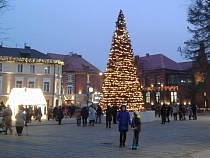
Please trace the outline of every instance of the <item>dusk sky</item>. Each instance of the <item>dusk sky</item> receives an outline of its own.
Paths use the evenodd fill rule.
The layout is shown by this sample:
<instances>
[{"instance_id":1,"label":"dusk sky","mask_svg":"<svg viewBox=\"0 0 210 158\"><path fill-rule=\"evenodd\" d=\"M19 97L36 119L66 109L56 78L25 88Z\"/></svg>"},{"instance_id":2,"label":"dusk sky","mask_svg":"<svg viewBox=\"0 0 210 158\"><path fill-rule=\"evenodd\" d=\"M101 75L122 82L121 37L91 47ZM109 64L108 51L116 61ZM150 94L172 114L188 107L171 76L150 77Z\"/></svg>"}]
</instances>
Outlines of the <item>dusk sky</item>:
<instances>
[{"instance_id":1,"label":"dusk sky","mask_svg":"<svg viewBox=\"0 0 210 158\"><path fill-rule=\"evenodd\" d=\"M145 56L147 52L151 55L160 53L163 54L177 62L185 61L177 50L179 46L183 46L184 41L191 38L191 36L187 30L187 10L191 0L9 0L10 10L6 11L1 17L1 28L6 29L2 35L1 33L1 38L8 37L8 40L3 41L3 46L8 47L14 47L23 48L25 43L32 48L44 53L68 54L69 52L73 52L82 55L82 57L102 71L105 71L111 46L112 37L115 30L115 25L120 9L123 11L127 25L127 29L129 33L134 55Z\"/></svg>"}]
</instances>

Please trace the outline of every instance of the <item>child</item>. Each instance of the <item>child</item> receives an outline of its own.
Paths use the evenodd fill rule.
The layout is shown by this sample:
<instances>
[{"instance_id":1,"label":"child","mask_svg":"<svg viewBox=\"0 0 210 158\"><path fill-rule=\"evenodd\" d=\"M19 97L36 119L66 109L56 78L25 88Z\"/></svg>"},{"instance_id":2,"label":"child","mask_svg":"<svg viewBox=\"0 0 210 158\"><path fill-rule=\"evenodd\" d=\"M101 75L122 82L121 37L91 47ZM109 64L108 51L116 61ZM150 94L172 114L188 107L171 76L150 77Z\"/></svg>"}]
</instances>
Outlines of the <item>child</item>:
<instances>
[{"instance_id":1,"label":"child","mask_svg":"<svg viewBox=\"0 0 210 158\"><path fill-rule=\"evenodd\" d=\"M133 129L134 133L133 142L133 146L138 146L139 134L141 130L141 124L140 115L138 111L135 111L134 114L134 118L132 120L131 128Z\"/></svg>"},{"instance_id":2,"label":"child","mask_svg":"<svg viewBox=\"0 0 210 158\"><path fill-rule=\"evenodd\" d=\"M120 144L119 147L125 146L126 138L126 134L128 130L128 127L131 122L130 119L130 115L126 110L126 105L121 105L121 110L118 114L117 116L117 120L119 123L120 140Z\"/></svg>"}]
</instances>

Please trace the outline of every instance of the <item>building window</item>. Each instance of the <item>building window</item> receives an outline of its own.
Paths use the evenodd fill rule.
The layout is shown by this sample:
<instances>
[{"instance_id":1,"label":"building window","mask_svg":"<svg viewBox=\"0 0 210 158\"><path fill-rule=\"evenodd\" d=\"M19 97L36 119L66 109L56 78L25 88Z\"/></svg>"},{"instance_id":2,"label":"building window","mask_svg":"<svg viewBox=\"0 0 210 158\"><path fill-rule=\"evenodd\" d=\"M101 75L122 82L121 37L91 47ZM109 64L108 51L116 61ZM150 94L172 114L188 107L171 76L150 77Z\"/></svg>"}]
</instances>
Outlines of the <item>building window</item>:
<instances>
[{"instance_id":1,"label":"building window","mask_svg":"<svg viewBox=\"0 0 210 158\"><path fill-rule=\"evenodd\" d=\"M158 74L155 79L155 82L158 87L160 84L160 76Z\"/></svg>"},{"instance_id":2,"label":"building window","mask_svg":"<svg viewBox=\"0 0 210 158\"><path fill-rule=\"evenodd\" d=\"M90 83L90 75L87 75L87 83Z\"/></svg>"},{"instance_id":3,"label":"building window","mask_svg":"<svg viewBox=\"0 0 210 158\"><path fill-rule=\"evenodd\" d=\"M17 72L22 73L23 73L23 64L18 64L17 67Z\"/></svg>"},{"instance_id":4,"label":"building window","mask_svg":"<svg viewBox=\"0 0 210 158\"><path fill-rule=\"evenodd\" d=\"M50 82L48 81L44 81L44 89L43 87L44 91L45 92L49 92L50 90Z\"/></svg>"},{"instance_id":5,"label":"building window","mask_svg":"<svg viewBox=\"0 0 210 158\"><path fill-rule=\"evenodd\" d=\"M36 78L28 78L28 88L35 88L36 86L35 87L36 82Z\"/></svg>"},{"instance_id":6,"label":"building window","mask_svg":"<svg viewBox=\"0 0 210 158\"><path fill-rule=\"evenodd\" d=\"M171 102L177 102L177 92L171 92Z\"/></svg>"},{"instance_id":7,"label":"building window","mask_svg":"<svg viewBox=\"0 0 210 158\"><path fill-rule=\"evenodd\" d=\"M35 73L35 65L30 65L30 71L29 69L30 73Z\"/></svg>"},{"instance_id":8,"label":"building window","mask_svg":"<svg viewBox=\"0 0 210 158\"><path fill-rule=\"evenodd\" d=\"M29 81L28 84L28 88L35 88L35 82L33 81Z\"/></svg>"},{"instance_id":9,"label":"building window","mask_svg":"<svg viewBox=\"0 0 210 158\"><path fill-rule=\"evenodd\" d=\"M44 69L45 74L50 74L50 66L45 66L45 71Z\"/></svg>"},{"instance_id":10,"label":"building window","mask_svg":"<svg viewBox=\"0 0 210 158\"><path fill-rule=\"evenodd\" d=\"M159 103L160 103L160 92L156 92L156 102Z\"/></svg>"},{"instance_id":11,"label":"building window","mask_svg":"<svg viewBox=\"0 0 210 158\"><path fill-rule=\"evenodd\" d=\"M145 86L149 87L150 85L150 77L148 76L146 76L145 81Z\"/></svg>"},{"instance_id":12,"label":"building window","mask_svg":"<svg viewBox=\"0 0 210 158\"><path fill-rule=\"evenodd\" d=\"M17 88L22 88L23 86L23 82L21 81L16 81L15 86Z\"/></svg>"},{"instance_id":13,"label":"building window","mask_svg":"<svg viewBox=\"0 0 210 158\"><path fill-rule=\"evenodd\" d=\"M67 79L70 83L71 82L73 81L73 75L72 74L68 74Z\"/></svg>"},{"instance_id":14,"label":"building window","mask_svg":"<svg viewBox=\"0 0 210 158\"><path fill-rule=\"evenodd\" d=\"M72 85L68 85L67 88L67 94L73 94L73 86Z\"/></svg>"},{"instance_id":15,"label":"building window","mask_svg":"<svg viewBox=\"0 0 210 158\"><path fill-rule=\"evenodd\" d=\"M150 103L150 92L146 92L146 103Z\"/></svg>"},{"instance_id":16,"label":"building window","mask_svg":"<svg viewBox=\"0 0 210 158\"><path fill-rule=\"evenodd\" d=\"M178 83L178 75L168 75L167 78L167 84L170 85L177 85Z\"/></svg>"},{"instance_id":17,"label":"building window","mask_svg":"<svg viewBox=\"0 0 210 158\"><path fill-rule=\"evenodd\" d=\"M0 63L0 72L2 72L2 63Z\"/></svg>"}]
</instances>

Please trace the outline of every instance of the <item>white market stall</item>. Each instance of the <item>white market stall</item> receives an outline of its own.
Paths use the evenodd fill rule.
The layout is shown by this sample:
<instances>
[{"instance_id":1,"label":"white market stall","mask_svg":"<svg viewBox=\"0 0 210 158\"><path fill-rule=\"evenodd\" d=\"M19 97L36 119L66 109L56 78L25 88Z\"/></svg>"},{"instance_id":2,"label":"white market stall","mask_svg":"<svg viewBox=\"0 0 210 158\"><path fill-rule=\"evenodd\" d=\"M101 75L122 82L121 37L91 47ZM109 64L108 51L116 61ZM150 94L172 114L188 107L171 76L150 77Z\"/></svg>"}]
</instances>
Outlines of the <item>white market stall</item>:
<instances>
[{"instance_id":1,"label":"white market stall","mask_svg":"<svg viewBox=\"0 0 210 158\"><path fill-rule=\"evenodd\" d=\"M27 106L25 105L36 106L43 107L47 105L45 98L41 89L37 88L13 88L10 93L9 98L6 103L6 105L10 105L10 106L12 110L14 115L15 115L18 109L18 105L20 105ZM45 108L42 108L42 114L44 109Z\"/></svg>"}]
</instances>

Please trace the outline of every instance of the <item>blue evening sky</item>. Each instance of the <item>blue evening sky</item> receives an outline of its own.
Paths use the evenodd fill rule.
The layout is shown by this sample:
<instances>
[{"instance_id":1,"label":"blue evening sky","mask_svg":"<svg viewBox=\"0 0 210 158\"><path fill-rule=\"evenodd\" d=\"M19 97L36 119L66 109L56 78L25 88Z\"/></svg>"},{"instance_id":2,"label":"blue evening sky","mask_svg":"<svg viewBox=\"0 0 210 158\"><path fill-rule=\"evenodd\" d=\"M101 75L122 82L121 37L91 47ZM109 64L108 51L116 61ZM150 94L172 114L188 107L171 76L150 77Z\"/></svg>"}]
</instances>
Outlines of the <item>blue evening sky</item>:
<instances>
[{"instance_id":1,"label":"blue evening sky","mask_svg":"<svg viewBox=\"0 0 210 158\"><path fill-rule=\"evenodd\" d=\"M177 50L178 46L183 46L183 42L190 38L191 36L187 31L187 11L190 0L9 0L10 10L5 12L0 19L1 28L6 29L2 35L1 33L1 38L6 37L10 39L3 41L3 46L8 47L16 47L23 48L25 43L35 49L44 53L49 53L67 54L72 51L83 56L84 58L102 71L105 71L106 66L108 59L113 33L115 30L115 25L120 9L122 9L125 17L132 45L134 55L145 56L146 53L153 54L163 54L176 61L185 61Z\"/></svg>"}]
</instances>

